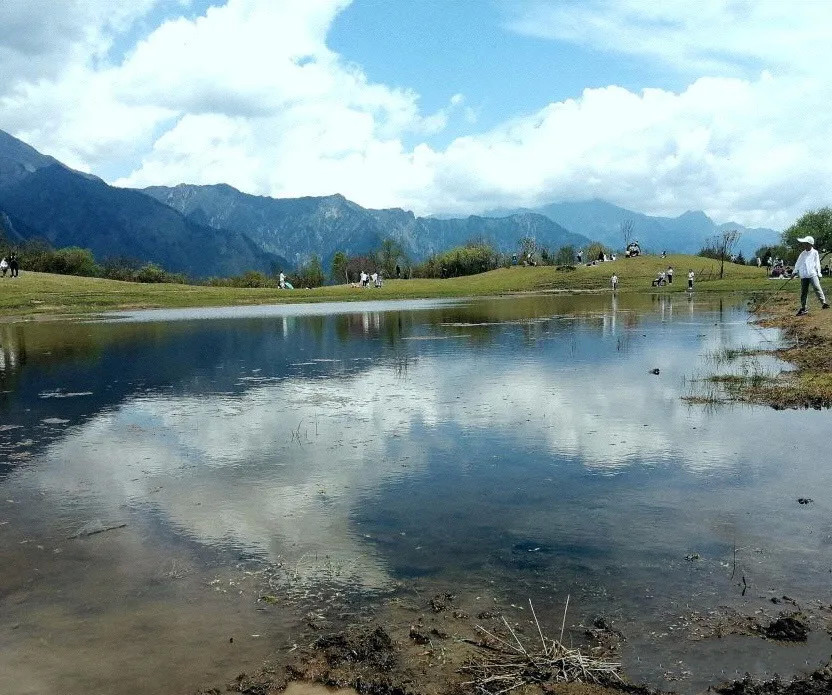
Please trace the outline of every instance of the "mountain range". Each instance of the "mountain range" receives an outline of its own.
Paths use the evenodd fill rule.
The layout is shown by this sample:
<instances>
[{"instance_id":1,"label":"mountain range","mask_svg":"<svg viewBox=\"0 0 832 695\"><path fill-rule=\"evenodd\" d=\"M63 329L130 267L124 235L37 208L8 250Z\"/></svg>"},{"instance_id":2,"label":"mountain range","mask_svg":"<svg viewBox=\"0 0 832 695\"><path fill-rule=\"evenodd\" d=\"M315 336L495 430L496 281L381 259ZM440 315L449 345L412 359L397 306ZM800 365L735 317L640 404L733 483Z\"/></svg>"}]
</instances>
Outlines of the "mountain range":
<instances>
[{"instance_id":1,"label":"mountain range","mask_svg":"<svg viewBox=\"0 0 832 695\"><path fill-rule=\"evenodd\" d=\"M155 262L170 270L197 276L238 274L248 269L270 271L274 265L287 262L257 247L246 235L226 230L219 231L192 221L171 208L138 191L113 187L96 177L73 170L50 157L45 156L0 130L0 222L6 235L14 241L36 238L44 239L55 247L78 246L90 249L98 259L120 256Z\"/></svg>"},{"instance_id":2,"label":"mountain range","mask_svg":"<svg viewBox=\"0 0 832 695\"><path fill-rule=\"evenodd\" d=\"M246 234L264 251L284 256L298 264L313 253L323 257L326 264L339 249L350 255L357 255L378 247L383 238L390 237L399 242L409 257L418 260L473 239L485 239L504 251L513 250L522 236L533 236L539 243L555 248L569 244L580 246L590 242L585 236L572 233L544 215L525 210L498 218L471 216L459 219L441 219L416 216L411 212L396 208L379 210L366 209L340 195L279 199L245 194L225 184L204 186L182 184L172 188L159 186L142 189L145 193L185 215L187 219L221 230L226 229Z\"/></svg>"},{"instance_id":3,"label":"mountain range","mask_svg":"<svg viewBox=\"0 0 832 695\"><path fill-rule=\"evenodd\" d=\"M701 212L688 212L676 218L651 217L597 200L575 203L558 203L534 209L503 210L462 218L419 217L402 209L369 210L339 195L282 199L246 194L226 184L159 186L138 190L110 186L97 177L70 168L0 130L0 227L13 242L39 237L58 247L73 245L91 249L98 259L121 256L156 262L168 269L198 277L238 274L250 269L265 271L294 267L316 253L327 264L337 250L354 255L368 253L387 237L397 240L411 259L422 260L431 254L473 240L487 240L503 251L514 250L520 237L529 236L553 251L564 245L585 246L592 238L614 248L623 248L622 221L632 221L633 235L646 249L695 253L712 236L727 227L743 230L740 247L747 254L763 244L778 242L778 232L766 229L747 230L737 225L717 225Z\"/></svg>"},{"instance_id":4,"label":"mountain range","mask_svg":"<svg viewBox=\"0 0 832 695\"><path fill-rule=\"evenodd\" d=\"M695 254L717 235L726 230L738 230L741 234L736 248L747 257L762 246L779 244L780 232L766 228L750 228L732 222L717 224L701 211L688 211L676 217L651 216L620 207L599 199L589 201L553 203L542 207L530 209L497 210L487 213L497 217L525 212L533 212L544 215L566 228L619 250L625 246L622 231L622 223L632 222L632 236L644 250L657 253L663 251Z\"/></svg>"}]
</instances>

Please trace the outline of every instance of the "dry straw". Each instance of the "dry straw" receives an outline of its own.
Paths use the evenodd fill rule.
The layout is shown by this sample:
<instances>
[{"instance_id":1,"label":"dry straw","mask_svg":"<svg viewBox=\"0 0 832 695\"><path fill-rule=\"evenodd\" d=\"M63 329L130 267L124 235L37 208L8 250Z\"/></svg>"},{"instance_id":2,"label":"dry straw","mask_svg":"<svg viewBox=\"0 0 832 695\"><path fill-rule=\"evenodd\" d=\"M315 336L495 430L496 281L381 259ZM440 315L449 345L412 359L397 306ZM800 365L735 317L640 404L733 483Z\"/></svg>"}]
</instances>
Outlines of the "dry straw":
<instances>
[{"instance_id":1,"label":"dry straw","mask_svg":"<svg viewBox=\"0 0 832 695\"><path fill-rule=\"evenodd\" d=\"M477 624L476 629L484 635L485 639L476 645L489 655L472 659L461 671L472 675L473 679L464 683L484 695L500 695L524 686L549 682L558 683L568 682L602 684L621 682L620 671L621 664L588 656L577 649L567 647L562 643L569 600L568 596L559 640L545 637L530 599L529 603L540 640L540 646L526 647L503 616L502 620L511 636L503 639Z\"/></svg>"}]
</instances>

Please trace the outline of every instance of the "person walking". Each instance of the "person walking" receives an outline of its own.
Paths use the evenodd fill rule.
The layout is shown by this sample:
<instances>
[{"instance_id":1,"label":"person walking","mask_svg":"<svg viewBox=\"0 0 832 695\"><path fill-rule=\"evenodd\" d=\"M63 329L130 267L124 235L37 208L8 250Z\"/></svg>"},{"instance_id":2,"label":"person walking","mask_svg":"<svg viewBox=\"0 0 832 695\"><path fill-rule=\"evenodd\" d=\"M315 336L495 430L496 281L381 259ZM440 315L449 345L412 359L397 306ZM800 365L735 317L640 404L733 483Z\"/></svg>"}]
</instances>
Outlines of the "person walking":
<instances>
[{"instance_id":1,"label":"person walking","mask_svg":"<svg viewBox=\"0 0 832 695\"><path fill-rule=\"evenodd\" d=\"M618 282L618 278L617 274L613 274L611 278L611 285L614 293L617 289Z\"/></svg>"},{"instance_id":2,"label":"person walking","mask_svg":"<svg viewBox=\"0 0 832 695\"><path fill-rule=\"evenodd\" d=\"M9 267L9 265L7 260L4 256L0 261L0 272L2 273L2 277L5 277L8 271Z\"/></svg>"},{"instance_id":3,"label":"person walking","mask_svg":"<svg viewBox=\"0 0 832 695\"><path fill-rule=\"evenodd\" d=\"M672 266L669 266L667 272L667 280L669 284L673 284L673 275L674 271Z\"/></svg>"},{"instance_id":4,"label":"person walking","mask_svg":"<svg viewBox=\"0 0 832 695\"><path fill-rule=\"evenodd\" d=\"M796 239L802 245L803 249L794 266L793 274L798 275L801 280L800 308L797 312L797 316L807 315L807 302L809 287L811 285L824 310L830 307L827 302L820 283L821 269L818 251L814 247L814 238L810 235Z\"/></svg>"},{"instance_id":5,"label":"person walking","mask_svg":"<svg viewBox=\"0 0 832 695\"><path fill-rule=\"evenodd\" d=\"M16 253L12 252L9 258L9 268L11 272L11 277L19 277L19 262L17 258Z\"/></svg>"},{"instance_id":6,"label":"person walking","mask_svg":"<svg viewBox=\"0 0 832 695\"><path fill-rule=\"evenodd\" d=\"M688 276L688 291L693 291L694 285L694 271L691 269L689 269Z\"/></svg>"}]
</instances>

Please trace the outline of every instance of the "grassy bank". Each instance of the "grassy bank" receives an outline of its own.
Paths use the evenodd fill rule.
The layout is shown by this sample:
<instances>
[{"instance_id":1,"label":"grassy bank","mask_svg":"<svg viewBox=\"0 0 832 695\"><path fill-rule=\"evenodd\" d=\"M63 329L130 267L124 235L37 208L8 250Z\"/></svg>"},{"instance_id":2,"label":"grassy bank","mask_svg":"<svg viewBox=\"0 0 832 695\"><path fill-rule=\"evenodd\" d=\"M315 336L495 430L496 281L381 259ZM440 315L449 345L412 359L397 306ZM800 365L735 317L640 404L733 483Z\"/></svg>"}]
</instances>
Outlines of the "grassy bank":
<instances>
[{"instance_id":1,"label":"grassy bank","mask_svg":"<svg viewBox=\"0 0 832 695\"><path fill-rule=\"evenodd\" d=\"M344 285L323 287L309 290L281 290L270 288L234 288L168 284L141 284L92 278L23 272L18 279L0 278L0 321L90 314L128 309L221 306L320 301L349 301L373 299L435 298L497 295L524 292L562 291L608 291L612 273L619 275L619 290L623 292L684 292L687 283L686 277L689 267L696 272L696 291L770 291L780 286L780 281L767 280L758 268L726 264L724 279L719 280L719 262L695 256L675 255L664 259L654 256L619 260L592 266L581 266L572 271L564 271L551 267L512 267L467 277L444 279L387 280L382 288L359 289ZM652 278L671 264L676 274L673 285L660 288L651 287Z\"/></svg>"}]
</instances>

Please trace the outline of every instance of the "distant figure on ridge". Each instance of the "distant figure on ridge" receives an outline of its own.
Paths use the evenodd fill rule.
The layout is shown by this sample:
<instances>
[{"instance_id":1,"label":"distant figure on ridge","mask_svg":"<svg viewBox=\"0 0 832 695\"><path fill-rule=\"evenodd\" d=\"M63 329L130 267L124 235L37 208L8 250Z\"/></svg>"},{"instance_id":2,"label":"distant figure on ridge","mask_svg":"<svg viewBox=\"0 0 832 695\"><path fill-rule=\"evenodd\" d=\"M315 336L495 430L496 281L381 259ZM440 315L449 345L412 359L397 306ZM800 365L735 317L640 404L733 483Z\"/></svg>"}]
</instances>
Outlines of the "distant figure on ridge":
<instances>
[{"instance_id":1,"label":"distant figure on ridge","mask_svg":"<svg viewBox=\"0 0 832 695\"><path fill-rule=\"evenodd\" d=\"M809 287L811 284L823 309L828 309L829 305L826 301L820 282L821 269L818 251L814 247L814 239L812 235L796 239L804 247L795 264L793 272L801 278L801 306L796 315L801 316L807 313L806 309Z\"/></svg>"}]
</instances>

